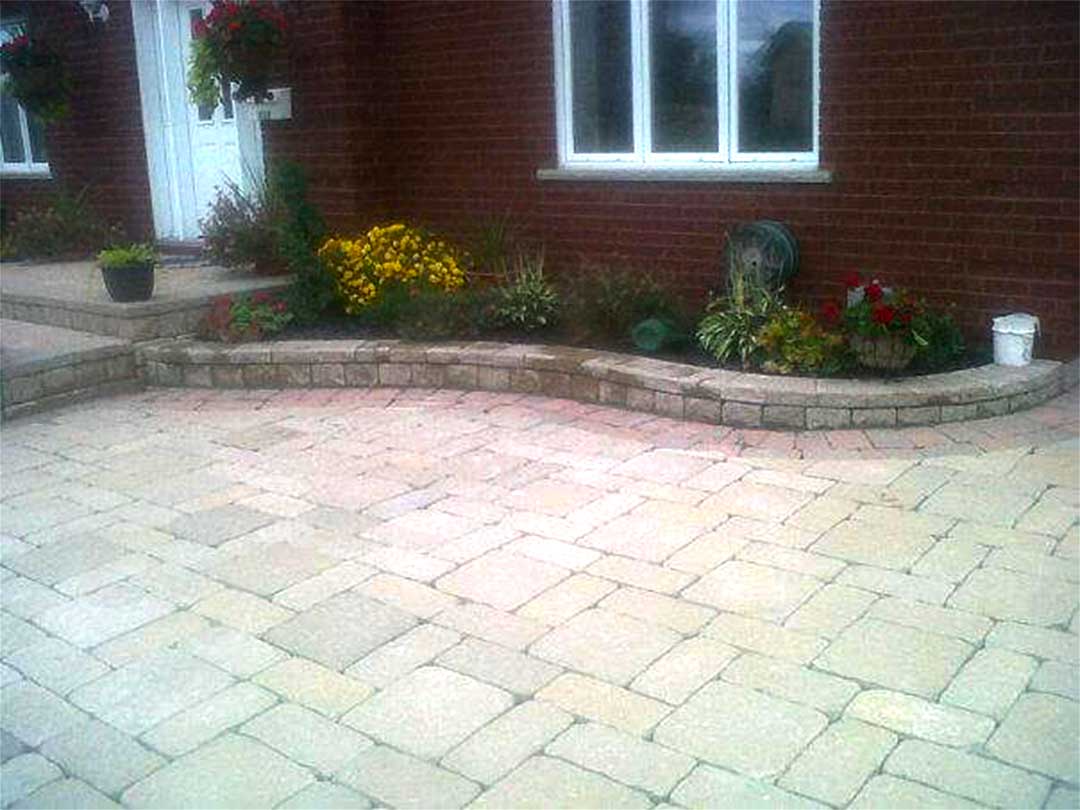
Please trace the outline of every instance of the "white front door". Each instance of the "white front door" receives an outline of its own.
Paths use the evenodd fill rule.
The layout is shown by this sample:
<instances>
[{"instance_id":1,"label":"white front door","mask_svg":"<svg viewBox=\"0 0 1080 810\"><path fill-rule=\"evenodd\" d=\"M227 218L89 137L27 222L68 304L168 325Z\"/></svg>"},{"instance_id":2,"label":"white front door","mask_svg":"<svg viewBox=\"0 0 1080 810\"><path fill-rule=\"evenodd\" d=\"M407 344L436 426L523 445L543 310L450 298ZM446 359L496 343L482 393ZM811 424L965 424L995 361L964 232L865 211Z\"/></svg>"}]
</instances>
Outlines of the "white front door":
<instances>
[{"instance_id":1,"label":"white front door","mask_svg":"<svg viewBox=\"0 0 1080 810\"><path fill-rule=\"evenodd\" d=\"M190 166L197 220L204 219L219 189L226 189L230 183L243 187L243 176L235 108L231 95L231 87L222 89L223 102L212 108L207 105L194 105L185 87L183 97L186 101L186 114L191 155ZM178 24L184 65L189 64L193 29L196 21L202 19L209 10L210 4L197 1L185 0L176 4L176 10L180 17Z\"/></svg>"},{"instance_id":2,"label":"white front door","mask_svg":"<svg viewBox=\"0 0 1080 810\"><path fill-rule=\"evenodd\" d=\"M156 237L160 239L189 241L201 237L200 221L205 219L216 194L233 183L251 194L262 178L262 143L257 118L252 104L234 103L230 96L212 109L192 103L186 84L194 22L209 11L210 4L201 0L155 0L131 3Z\"/></svg>"}]
</instances>

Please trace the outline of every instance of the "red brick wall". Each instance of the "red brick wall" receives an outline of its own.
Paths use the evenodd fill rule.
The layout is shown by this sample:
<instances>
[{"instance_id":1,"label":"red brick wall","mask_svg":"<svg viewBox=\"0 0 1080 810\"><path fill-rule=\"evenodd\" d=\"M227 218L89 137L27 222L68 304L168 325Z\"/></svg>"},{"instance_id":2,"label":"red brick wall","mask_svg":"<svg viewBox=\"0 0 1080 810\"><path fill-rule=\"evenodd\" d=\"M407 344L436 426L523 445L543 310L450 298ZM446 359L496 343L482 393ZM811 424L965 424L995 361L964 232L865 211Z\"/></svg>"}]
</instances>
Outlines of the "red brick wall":
<instances>
[{"instance_id":1,"label":"red brick wall","mask_svg":"<svg viewBox=\"0 0 1080 810\"><path fill-rule=\"evenodd\" d=\"M69 116L47 127L46 144L53 181L3 178L0 184L0 201L9 213L62 186L74 194L86 189L95 210L108 220L120 223L132 238L149 238L153 231L130 4L121 0L109 0L110 17L107 23L92 24L76 3L67 0L28 3L31 26L36 35L46 36L55 49L64 54L73 83L74 92Z\"/></svg>"},{"instance_id":2,"label":"red brick wall","mask_svg":"<svg viewBox=\"0 0 1080 810\"><path fill-rule=\"evenodd\" d=\"M715 285L724 231L737 222L766 216L790 223L802 246L802 267L791 292L815 301L839 291L838 277L856 268L921 291L937 301L956 301L971 333L985 336L991 315L1021 309L1042 317L1047 348L1057 355L1077 354L1078 212L1080 5L1061 2L825 2L822 25L822 163L835 174L830 186L538 182L534 171L556 164L550 3L546 2L463 2L385 4L382 90L388 212L463 231L480 219L508 211L565 263L582 254L599 260L621 254L629 264L659 269L690 289Z\"/></svg>"}]
</instances>

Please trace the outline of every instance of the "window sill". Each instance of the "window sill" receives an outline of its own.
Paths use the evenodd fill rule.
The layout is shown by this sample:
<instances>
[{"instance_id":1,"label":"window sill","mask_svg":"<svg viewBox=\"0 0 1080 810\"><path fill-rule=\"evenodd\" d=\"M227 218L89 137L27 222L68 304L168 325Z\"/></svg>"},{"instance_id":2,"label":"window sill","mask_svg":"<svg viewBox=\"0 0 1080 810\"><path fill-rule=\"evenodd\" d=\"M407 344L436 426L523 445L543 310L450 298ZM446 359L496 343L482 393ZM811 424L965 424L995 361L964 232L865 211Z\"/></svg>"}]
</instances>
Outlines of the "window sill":
<instances>
[{"instance_id":1,"label":"window sill","mask_svg":"<svg viewBox=\"0 0 1080 810\"><path fill-rule=\"evenodd\" d=\"M19 179L32 180L51 180L53 177L50 170L46 169L36 169L30 170L23 168L2 167L0 170L0 178L7 180Z\"/></svg>"},{"instance_id":2,"label":"window sill","mask_svg":"<svg viewBox=\"0 0 1080 810\"><path fill-rule=\"evenodd\" d=\"M832 182L832 172L819 168L800 167L771 169L739 168L707 168L681 169L603 166L594 168L577 166L538 170L536 176L539 181L605 181L628 182L680 182L774 184L828 184Z\"/></svg>"}]
</instances>

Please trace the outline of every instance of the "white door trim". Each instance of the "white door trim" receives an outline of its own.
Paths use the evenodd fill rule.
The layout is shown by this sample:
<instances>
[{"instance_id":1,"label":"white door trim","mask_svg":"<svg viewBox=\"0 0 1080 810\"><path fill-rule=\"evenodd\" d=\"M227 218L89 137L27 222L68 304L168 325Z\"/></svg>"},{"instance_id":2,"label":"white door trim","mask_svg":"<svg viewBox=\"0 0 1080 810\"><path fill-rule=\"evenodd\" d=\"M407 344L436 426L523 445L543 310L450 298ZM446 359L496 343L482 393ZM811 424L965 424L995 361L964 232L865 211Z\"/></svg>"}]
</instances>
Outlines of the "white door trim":
<instances>
[{"instance_id":1,"label":"white door trim","mask_svg":"<svg viewBox=\"0 0 1080 810\"><path fill-rule=\"evenodd\" d=\"M159 239L187 241L199 238L192 158L192 149L187 120L189 107L186 95L186 65L177 55L182 53L178 16L174 10L178 0L147 0L131 3L141 108L155 235ZM252 104L236 104L236 116L244 186L250 190L262 181L263 157L261 130Z\"/></svg>"}]
</instances>

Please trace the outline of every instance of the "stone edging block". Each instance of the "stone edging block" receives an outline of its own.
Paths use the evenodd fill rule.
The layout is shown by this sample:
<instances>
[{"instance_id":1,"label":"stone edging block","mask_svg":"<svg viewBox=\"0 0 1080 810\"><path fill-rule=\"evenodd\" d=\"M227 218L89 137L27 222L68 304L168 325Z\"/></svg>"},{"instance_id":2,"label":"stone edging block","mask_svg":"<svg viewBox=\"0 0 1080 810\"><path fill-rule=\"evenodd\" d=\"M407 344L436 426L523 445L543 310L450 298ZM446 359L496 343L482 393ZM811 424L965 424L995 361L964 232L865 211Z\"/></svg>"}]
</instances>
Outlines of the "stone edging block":
<instances>
[{"instance_id":1,"label":"stone edging block","mask_svg":"<svg viewBox=\"0 0 1080 810\"><path fill-rule=\"evenodd\" d=\"M142 344L137 349L142 376L151 385L236 388L322 387L425 387L529 393L610 405L677 418L686 418L734 426L797 429L835 429L924 425L1004 414L1033 407L1077 383L1077 364L1038 360L1023 369L989 365L950 373L877 381L781 377L702 367L584 348L477 341L431 344L391 340L309 340L230 345L181 339Z\"/></svg>"}]
</instances>

